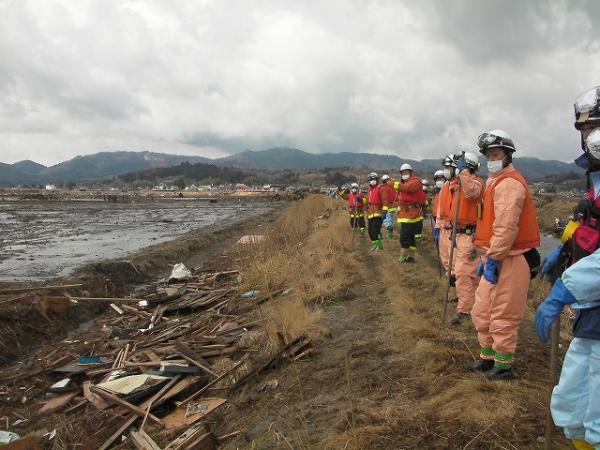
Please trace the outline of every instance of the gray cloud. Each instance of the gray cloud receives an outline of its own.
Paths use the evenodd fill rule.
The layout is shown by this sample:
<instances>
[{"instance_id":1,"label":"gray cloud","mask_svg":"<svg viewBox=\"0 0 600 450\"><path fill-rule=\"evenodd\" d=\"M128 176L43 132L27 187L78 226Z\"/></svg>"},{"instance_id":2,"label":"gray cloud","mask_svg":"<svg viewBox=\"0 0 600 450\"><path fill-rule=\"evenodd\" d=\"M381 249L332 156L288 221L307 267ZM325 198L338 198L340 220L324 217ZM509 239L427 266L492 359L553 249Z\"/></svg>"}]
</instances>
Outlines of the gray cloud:
<instances>
[{"instance_id":1,"label":"gray cloud","mask_svg":"<svg viewBox=\"0 0 600 450\"><path fill-rule=\"evenodd\" d=\"M459 148L472 148L479 133L492 128L504 128L512 134L522 154L567 160L578 154L578 138L572 127L572 101L581 91L598 84L600 3L592 0L571 1L431 0L417 2L341 0L326 2L235 1L231 2L91 0L69 1L0 0L0 160L10 162L28 158L47 163L101 150L134 149L217 156L241 150L288 144L309 151L361 151L397 154L412 158L431 157Z\"/></svg>"}]
</instances>

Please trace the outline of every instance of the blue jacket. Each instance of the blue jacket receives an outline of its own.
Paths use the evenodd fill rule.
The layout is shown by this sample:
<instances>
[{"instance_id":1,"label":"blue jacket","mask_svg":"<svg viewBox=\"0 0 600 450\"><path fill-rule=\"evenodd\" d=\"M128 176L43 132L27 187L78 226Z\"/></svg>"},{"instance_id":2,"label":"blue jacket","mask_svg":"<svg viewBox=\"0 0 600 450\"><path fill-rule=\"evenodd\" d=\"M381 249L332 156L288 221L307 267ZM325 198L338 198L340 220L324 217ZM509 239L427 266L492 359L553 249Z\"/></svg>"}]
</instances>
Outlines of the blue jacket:
<instances>
[{"instance_id":1,"label":"blue jacket","mask_svg":"<svg viewBox=\"0 0 600 450\"><path fill-rule=\"evenodd\" d=\"M593 253L593 254L581 259L577 263L570 267L563 273L562 278L564 284L576 299L576 303L571 305L576 312L576 319L573 328L573 333L574 337L600 340L600 248Z\"/></svg>"}]
</instances>

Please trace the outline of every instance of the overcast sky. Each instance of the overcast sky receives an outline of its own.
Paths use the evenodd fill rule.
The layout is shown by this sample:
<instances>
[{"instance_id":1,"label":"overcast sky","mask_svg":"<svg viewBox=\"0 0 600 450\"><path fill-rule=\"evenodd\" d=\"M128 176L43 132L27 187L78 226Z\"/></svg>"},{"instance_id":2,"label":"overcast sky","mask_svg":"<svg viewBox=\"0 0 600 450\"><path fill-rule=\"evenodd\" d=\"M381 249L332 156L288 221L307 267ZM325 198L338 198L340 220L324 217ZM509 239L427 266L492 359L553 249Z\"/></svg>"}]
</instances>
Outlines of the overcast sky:
<instances>
[{"instance_id":1,"label":"overcast sky","mask_svg":"<svg viewBox=\"0 0 600 450\"><path fill-rule=\"evenodd\" d=\"M460 149L474 149L478 134L493 128L503 128L513 135L519 155L571 160L579 154L579 140L573 123L572 102L579 93L600 83L600 1L499 0L359 1L234 1L0 0L0 161L11 162L29 158L48 165L79 155L109 150L145 150L216 157L246 149L258 150L278 145L291 146L312 152L342 151L386 153L421 159Z\"/></svg>"}]
</instances>

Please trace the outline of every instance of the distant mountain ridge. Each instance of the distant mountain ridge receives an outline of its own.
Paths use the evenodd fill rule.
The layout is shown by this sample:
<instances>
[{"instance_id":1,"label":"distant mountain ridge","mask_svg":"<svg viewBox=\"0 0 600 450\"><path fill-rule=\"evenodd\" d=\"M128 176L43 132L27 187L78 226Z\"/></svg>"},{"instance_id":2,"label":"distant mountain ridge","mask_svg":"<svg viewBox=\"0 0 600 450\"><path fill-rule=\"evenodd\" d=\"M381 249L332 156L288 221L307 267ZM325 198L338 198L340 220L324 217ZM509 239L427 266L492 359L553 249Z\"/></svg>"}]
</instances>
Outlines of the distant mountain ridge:
<instances>
[{"instance_id":1,"label":"distant mountain ridge","mask_svg":"<svg viewBox=\"0 0 600 450\"><path fill-rule=\"evenodd\" d=\"M196 163L207 163L222 167L232 167L244 169L283 170L288 169L302 170L341 167L350 167L370 169L386 172L396 172L403 163L409 163L423 177L431 177L434 171L440 168L441 157L419 161L392 155L347 152L314 154L297 149L284 147L277 147L260 151L248 150L225 157L213 159L198 156L184 155L173 155L143 151L139 152L129 151L103 152L90 155L79 156L49 167L27 160L11 164L0 163L0 185L37 184L66 182L70 181L83 182L115 177L126 173L176 165L183 162ZM582 174L584 172L572 163L535 158L523 157L515 159L515 165L529 180L540 179L546 176L566 174L571 172ZM486 173L485 164L482 164L482 174Z\"/></svg>"}]
</instances>

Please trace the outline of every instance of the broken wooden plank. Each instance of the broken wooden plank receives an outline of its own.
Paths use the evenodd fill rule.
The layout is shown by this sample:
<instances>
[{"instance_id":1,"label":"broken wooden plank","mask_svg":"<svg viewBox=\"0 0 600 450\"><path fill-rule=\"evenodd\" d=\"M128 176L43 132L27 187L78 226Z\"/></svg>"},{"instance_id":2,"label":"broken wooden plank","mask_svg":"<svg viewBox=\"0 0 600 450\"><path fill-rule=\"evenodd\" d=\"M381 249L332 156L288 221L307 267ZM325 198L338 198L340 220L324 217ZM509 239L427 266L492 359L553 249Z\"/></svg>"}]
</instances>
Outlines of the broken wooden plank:
<instances>
[{"instance_id":1,"label":"broken wooden plank","mask_svg":"<svg viewBox=\"0 0 600 450\"><path fill-rule=\"evenodd\" d=\"M146 415L146 411L109 392L95 386L90 386L90 391L102 397L106 400L124 407L125 408L132 413L142 418ZM152 414L149 414L148 417L158 424L163 425L162 420Z\"/></svg>"},{"instance_id":2,"label":"broken wooden plank","mask_svg":"<svg viewBox=\"0 0 600 450\"><path fill-rule=\"evenodd\" d=\"M204 371L215 377L219 376L208 367L208 363L204 360L188 347L183 343L178 340L175 344L175 347L180 355L189 362L193 364Z\"/></svg>"},{"instance_id":3,"label":"broken wooden plank","mask_svg":"<svg viewBox=\"0 0 600 450\"><path fill-rule=\"evenodd\" d=\"M206 416L227 402L227 400L223 398L202 398L193 403L189 403L185 406L179 406L171 413L162 419L167 430L173 430L192 425L194 423Z\"/></svg>"},{"instance_id":4,"label":"broken wooden plank","mask_svg":"<svg viewBox=\"0 0 600 450\"><path fill-rule=\"evenodd\" d=\"M50 414L59 411L64 408L72 400L79 394L79 390L74 392L70 392L59 395L45 402L38 412L40 414Z\"/></svg>"},{"instance_id":5,"label":"broken wooden plank","mask_svg":"<svg viewBox=\"0 0 600 450\"><path fill-rule=\"evenodd\" d=\"M161 450L161 449L152 438L143 431L138 431L132 430L130 434L132 441L136 447L141 450Z\"/></svg>"}]
</instances>

